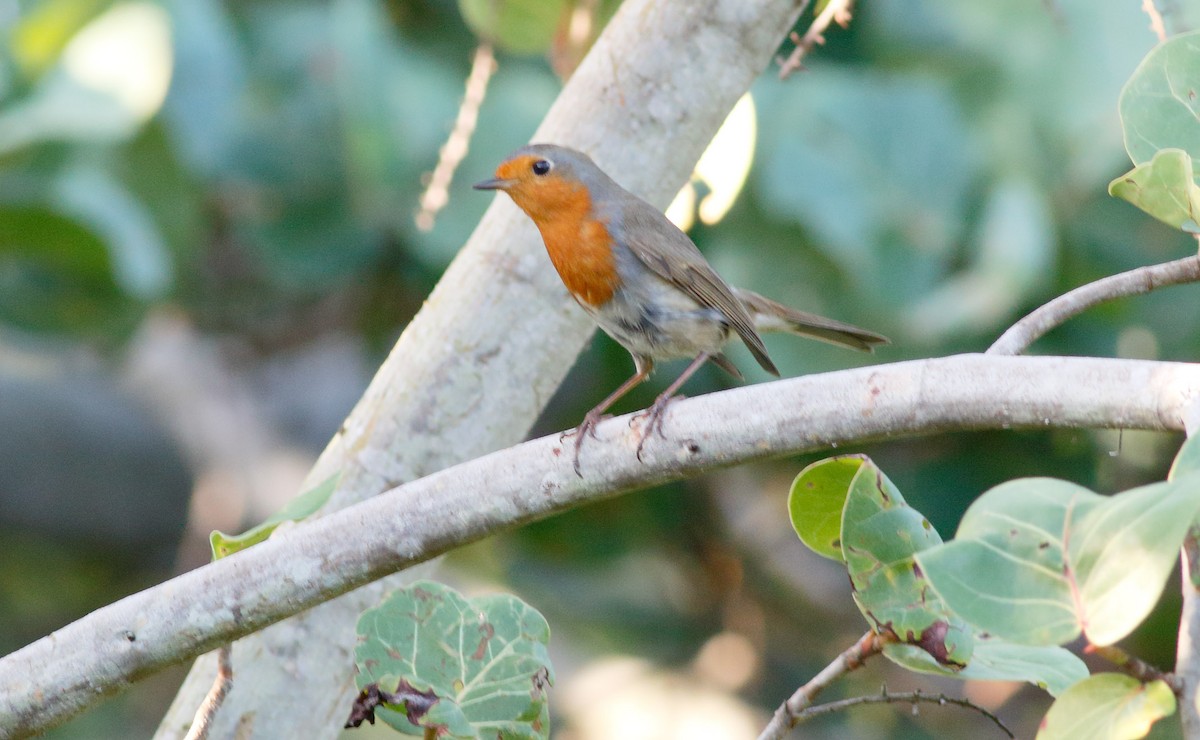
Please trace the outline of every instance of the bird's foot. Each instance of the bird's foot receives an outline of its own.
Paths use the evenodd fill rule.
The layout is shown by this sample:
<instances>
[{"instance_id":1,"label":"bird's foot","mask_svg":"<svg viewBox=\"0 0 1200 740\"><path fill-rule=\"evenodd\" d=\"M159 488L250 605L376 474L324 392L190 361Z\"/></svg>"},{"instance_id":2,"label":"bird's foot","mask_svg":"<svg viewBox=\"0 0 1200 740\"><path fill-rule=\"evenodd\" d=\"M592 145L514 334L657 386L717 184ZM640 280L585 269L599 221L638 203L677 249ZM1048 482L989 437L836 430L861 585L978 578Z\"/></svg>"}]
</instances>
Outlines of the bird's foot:
<instances>
[{"instance_id":1,"label":"bird's foot","mask_svg":"<svg viewBox=\"0 0 1200 740\"><path fill-rule=\"evenodd\" d=\"M651 406L631 419L631 426L634 419L645 417L645 421L636 450L636 457L641 462L644 445L653 433L657 432L660 437L665 440L666 436L663 427L666 409L671 402L685 397L681 395L675 396L664 394L659 396Z\"/></svg>"},{"instance_id":2,"label":"bird's foot","mask_svg":"<svg viewBox=\"0 0 1200 740\"><path fill-rule=\"evenodd\" d=\"M602 414L596 408L586 414L580 425L576 428L563 433L560 438L560 443L571 437L575 437L573 463L574 472L581 478L580 453L584 439L589 436L597 440L596 428L601 421L611 418L611 415Z\"/></svg>"}]
</instances>

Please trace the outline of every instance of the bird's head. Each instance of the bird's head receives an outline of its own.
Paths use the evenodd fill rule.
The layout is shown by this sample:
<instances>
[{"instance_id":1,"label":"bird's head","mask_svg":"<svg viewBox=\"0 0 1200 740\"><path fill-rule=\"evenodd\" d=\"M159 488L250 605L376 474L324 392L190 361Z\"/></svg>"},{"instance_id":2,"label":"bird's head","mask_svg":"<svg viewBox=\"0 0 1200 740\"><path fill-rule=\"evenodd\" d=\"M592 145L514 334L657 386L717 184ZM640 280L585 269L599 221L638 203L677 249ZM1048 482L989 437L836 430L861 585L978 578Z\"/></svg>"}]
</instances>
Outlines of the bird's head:
<instances>
[{"instance_id":1,"label":"bird's head","mask_svg":"<svg viewBox=\"0 0 1200 740\"><path fill-rule=\"evenodd\" d=\"M556 145L535 144L523 147L514 152L498 166L492 179L477 183L473 187L480 190L500 190L506 192L520 208L536 221L568 212L590 209L594 187L604 187L604 181L611 182L588 157L580 152Z\"/></svg>"}]
</instances>

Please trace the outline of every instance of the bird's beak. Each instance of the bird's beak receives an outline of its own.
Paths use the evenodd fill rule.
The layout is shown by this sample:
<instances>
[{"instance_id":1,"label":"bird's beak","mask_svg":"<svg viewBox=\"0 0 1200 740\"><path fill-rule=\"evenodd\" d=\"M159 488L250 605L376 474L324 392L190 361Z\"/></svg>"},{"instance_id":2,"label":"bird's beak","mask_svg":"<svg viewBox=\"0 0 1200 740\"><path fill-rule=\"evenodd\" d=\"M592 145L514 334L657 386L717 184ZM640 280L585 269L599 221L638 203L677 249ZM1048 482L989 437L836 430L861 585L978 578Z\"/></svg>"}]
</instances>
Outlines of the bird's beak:
<instances>
[{"instance_id":1,"label":"bird's beak","mask_svg":"<svg viewBox=\"0 0 1200 740\"><path fill-rule=\"evenodd\" d=\"M477 190L506 190L517 182L511 179L497 178L490 179L473 184L473 188Z\"/></svg>"}]
</instances>

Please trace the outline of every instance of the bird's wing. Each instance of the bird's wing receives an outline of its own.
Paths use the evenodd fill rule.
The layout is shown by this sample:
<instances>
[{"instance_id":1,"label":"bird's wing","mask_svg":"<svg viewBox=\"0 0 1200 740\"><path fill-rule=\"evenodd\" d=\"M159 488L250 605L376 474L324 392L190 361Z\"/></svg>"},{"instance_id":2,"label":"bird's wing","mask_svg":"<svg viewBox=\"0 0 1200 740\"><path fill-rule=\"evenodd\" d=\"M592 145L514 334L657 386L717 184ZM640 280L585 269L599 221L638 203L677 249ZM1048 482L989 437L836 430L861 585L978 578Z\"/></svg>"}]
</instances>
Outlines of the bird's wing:
<instances>
[{"instance_id":1,"label":"bird's wing","mask_svg":"<svg viewBox=\"0 0 1200 740\"><path fill-rule=\"evenodd\" d=\"M745 343L755 358L764 369L776 376L780 373L771 360L747 310L728 284L714 271L688 236L676 227L659 211L646 203L638 201L627 205L622 214L620 238L635 256L655 273L679 288L702 305L719 310L728 320L730 325ZM655 242L652 248L647 240L652 238Z\"/></svg>"}]
</instances>

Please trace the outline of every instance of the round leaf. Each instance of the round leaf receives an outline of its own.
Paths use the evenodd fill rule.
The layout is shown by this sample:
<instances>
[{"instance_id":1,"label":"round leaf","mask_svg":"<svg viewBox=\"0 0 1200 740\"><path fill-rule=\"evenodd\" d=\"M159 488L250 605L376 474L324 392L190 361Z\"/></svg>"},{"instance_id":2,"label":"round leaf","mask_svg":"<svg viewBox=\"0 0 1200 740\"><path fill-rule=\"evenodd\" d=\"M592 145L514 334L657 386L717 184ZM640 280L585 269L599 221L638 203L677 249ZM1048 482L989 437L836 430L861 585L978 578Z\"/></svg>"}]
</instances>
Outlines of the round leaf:
<instances>
[{"instance_id":1,"label":"round leaf","mask_svg":"<svg viewBox=\"0 0 1200 740\"><path fill-rule=\"evenodd\" d=\"M950 609L981 630L1021 644L1045 645L1067 643L1083 631L1092 643L1104 646L1122 638L1141 622L1155 604L1170 573L1186 531L1200 509L1200 486L1192 475L1174 481L1151 485L1106 498L1072 483L1050 479L1027 479L1007 482L986 493L966 512L955 541L919 554L916 561Z\"/></svg>"},{"instance_id":2,"label":"round leaf","mask_svg":"<svg viewBox=\"0 0 1200 740\"><path fill-rule=\"evenodd\" d=\"M1186 151L1193 160L1200 158L1200 30L1173 37L1152 50L1137 68L1122 91L1119 104L1126 148L1135 165L1150 162L1160 149L1177 148Z\"/></svg>"},{"instance_id":3,"label":"round leaf","mask_svg":"<svg viewBox=\"0 0 1200 740\"><path fill-rule=\"evenodd\" d=\"M1145 736L1154 722L1175 712L1176 706L1175 695L1163 681L1155 681L1145 684L1131 677L1113 673L1106 673L1093 676L1072 686L1053 705L1043 720L1037 736L1038 740L1052 740L1082 738L1094 740L1131 740Z\"/></svg>"},{"instance_id":4,"label":"round leaf","mask_svg":"<svg viewBox=\"0 0 1200 740\"><path fill-rule=\"evenodd\" d=\"M850 484L842 521L842 549L851 579L854 599L860 610L876 630L895 634L902 642L917 645L943 665L965 666L972 652L972 637L965 623L948 611L940 598L932 591L913 558L914 553L941 544L940 536L920 513L908 506L897 488L871 461L865 459Z\"/></svg>"},{"instance_id":5,"label":"round leaf","mask_svg":"<svg viewBox=\"0 0 1200 740\"><path fill-rule=\"evenodd\" d=\"M1109 194L1127 201L1160 221L1189 233L1200 233L1200 188L1194 182L1193 161L1186 151L1179 149L1165 149L1156 153L1149 163L1139 165L1128 173L1112 181L1109 186Z\"/></svg>"},{"instance_id":6,"label":"round leaf","mask_svg":"<svg viewBox=\"0 0 1200 740\"><path fill-rule=\"evenodd\" d=\"M492 42L505 51L520 54L534 54L548 51L568 5L562 0L459 0L459 7L464 19L473 32L481 38Z\"/></svg>"},{"instance_id":7,"label":"round leaf","mask_svg":"<svg viewBox=\"0 0 1200 740\"><path fill-rule=\"evenodd\" d=\"M843 456L824 459L812 464L803 469L793 482L788 499L788 509L792 525L801 541L816 553L832 560L843 561L841 539L842 514L850 483L866 458L862 456Z\"/></svg>"},{"instance_id":8,"label":"round leaf","mask_svg":"<svg viewBox=\"0 0 1200 740\"><path fill-rule=\"evenodd\" d=\"M435 728L440 737L493 737L502 739L548 737L546 683L554 683L548 653L549 627L540 613L512 595L494 595L468 600L450 588L423 580L397 592L359 618L357 629L360 642L355 652L359 687L415 699L402 705L384 703L378 710L380 718L399 731L412 734L419 728Z\"/></svg>"}]
</instances>

